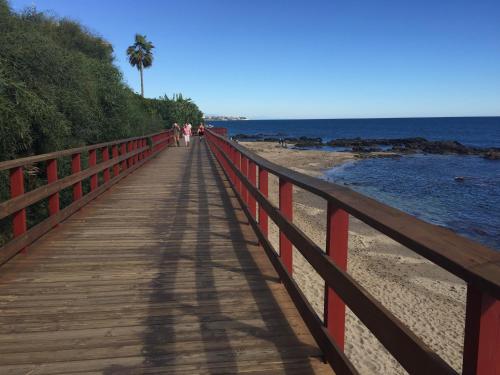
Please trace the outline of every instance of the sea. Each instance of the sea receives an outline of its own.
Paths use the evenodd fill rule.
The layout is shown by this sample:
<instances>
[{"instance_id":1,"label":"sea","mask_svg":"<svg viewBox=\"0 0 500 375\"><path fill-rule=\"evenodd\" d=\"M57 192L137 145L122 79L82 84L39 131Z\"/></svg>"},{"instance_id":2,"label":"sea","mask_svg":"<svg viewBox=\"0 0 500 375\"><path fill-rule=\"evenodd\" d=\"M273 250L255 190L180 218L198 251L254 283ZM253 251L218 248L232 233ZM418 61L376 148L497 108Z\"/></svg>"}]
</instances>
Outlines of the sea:
<instances>
[{"instance_id":1,"label":"sea","mask_svg":"<svg viewBox=\"0 0 500 375\"><path fill-rule=\"evenodd\" d=\"M500 252L500 160L488 160L479 156L417 154L404 156L400 158L371 158L348 162L325 172L323 178L334 183L341 184L428 222L448 228ZM500 117L450 117L443 118L340 119L215 121L210 124L227 128L230 136L241 134L269 137L320 137L325 141L342 138L398 138L421 137L431 140L453 140L469 146L488 148L500 148ZM335 150L324 146L324 150Z\"/></svg>"}]
</instances>

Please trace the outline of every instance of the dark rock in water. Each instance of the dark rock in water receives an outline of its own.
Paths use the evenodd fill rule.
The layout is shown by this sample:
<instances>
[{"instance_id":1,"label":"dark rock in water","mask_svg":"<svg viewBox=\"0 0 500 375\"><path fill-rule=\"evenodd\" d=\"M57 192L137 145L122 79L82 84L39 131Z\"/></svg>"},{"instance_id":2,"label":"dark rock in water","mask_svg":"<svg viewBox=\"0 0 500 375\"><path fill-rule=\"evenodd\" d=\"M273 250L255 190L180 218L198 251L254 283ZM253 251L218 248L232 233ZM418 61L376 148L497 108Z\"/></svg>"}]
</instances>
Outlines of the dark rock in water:
<instances>
[{"instance_id":1,"label":"dark rock in water","mask_svg":"<svg viewBox=\"0 0 500 375\"><path fill-rule=\"evenodd\" d=\"M484 158L488 159L489 160L500 160L500 150L494 149L488 151L484 154Z\"/></svg>"},{"instance_id":2,"label":"dark rock in water","mask_svg":"<svg viewBox=\"0 0 500 375\"><path fill-rule=\"evenodd\" d=\"M295 147L320 147L324 145L321 138L317 138L305 137L304 136L295 140ZM291 143L293 142L288 140L290 139L285 139Z\"/></svg>"},{"instance_id":3,"label":"dark rock in water","mask_svg":"<svg viewBox=\"0 0 500 375\"><path fill-rule=\"evenodd\" d=\"M261 138L261 135L257 134L258 135L239 134L236 134L233 138L242 140L249 139L257 139Z\"/></svg>"},{"instance_id":4,"label":"dark rock in water","mask_svg":"<svg viewBox=\"0 0 500 375\"><path fill-rule=\"evenodd\" d=\"M430 141L424 138L418 137L413 138L391 139L363 139L359 138L347 139L338 139L330 141L326 144L333 147L352 147L353 151L358 152L370 152L379 151L380 146L393 146L388 151L392 152L411 153L448 154L475 155L483 154L486 150L478 148L466 146L456 141ZM493 158L500 156L493 154ZM375 151L369 151L373 149Z\"/></svg>"},{"instance_id":5,"label":"dark rock in water","mask_svg":"<svg viewBox=\"0 0 500 375\"><path fill-rule=\"evenodd\" d=\"M483 236L488 234L487 232L481 229L476 227L471 227L473 228L470 228L472 232L477 233L475 234L483 235Z\"/></svg>"},{"instance_id":6,"label":"dark rock in water","mask_svg":"<svg viewBox=\"0 0 500 375\"><path fill-rule=\"evenodd\" d=\"M454 154L472 154L472 148L467 147L458 142L454 141L428 141L422 144L418 147L425 153L438 154L445 154L449 153Z\"/></svg>"},{"instance_id":7,"label":"dark rock in water","mask_svg":"<svg viewBox=\"0 0 500 375\"><path fill-rule=\"evenodd\" d=\"M379 147L373 147L357 146L353 146L351 150L353 151L351 152L358 152L367 153L376 152L380 152L383 150Z\"/></svg>"},{"instance_id":8,"label":"dark rock in water","mask_svg":"<svg viewBox=\"0 0 500 375\"><path fill-rule=\"evenodd\" d=\"M466 177L460 176L458 176L453 179L457 182L464 182L465 178Z\"/></svg>"}]
</instances>

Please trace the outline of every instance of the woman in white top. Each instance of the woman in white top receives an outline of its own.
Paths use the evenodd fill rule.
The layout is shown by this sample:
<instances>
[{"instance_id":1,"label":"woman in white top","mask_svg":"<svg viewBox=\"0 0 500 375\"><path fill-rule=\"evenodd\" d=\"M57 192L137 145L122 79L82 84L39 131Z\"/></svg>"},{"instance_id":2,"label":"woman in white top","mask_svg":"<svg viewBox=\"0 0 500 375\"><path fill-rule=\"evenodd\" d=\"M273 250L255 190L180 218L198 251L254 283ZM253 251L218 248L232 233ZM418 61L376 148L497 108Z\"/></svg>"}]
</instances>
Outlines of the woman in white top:
<instances>
[{"instance_id":1,"label":"woman in white top","mask_svg":"<svg viewBox=\"0 0 500 375\"><path fill-rule=\"evenodd\" d=\"M189 147L190 137L192 135L191 128L188 123L183 128L183 134L185 142L186 147Z\"/></svg>"}]
</instances>

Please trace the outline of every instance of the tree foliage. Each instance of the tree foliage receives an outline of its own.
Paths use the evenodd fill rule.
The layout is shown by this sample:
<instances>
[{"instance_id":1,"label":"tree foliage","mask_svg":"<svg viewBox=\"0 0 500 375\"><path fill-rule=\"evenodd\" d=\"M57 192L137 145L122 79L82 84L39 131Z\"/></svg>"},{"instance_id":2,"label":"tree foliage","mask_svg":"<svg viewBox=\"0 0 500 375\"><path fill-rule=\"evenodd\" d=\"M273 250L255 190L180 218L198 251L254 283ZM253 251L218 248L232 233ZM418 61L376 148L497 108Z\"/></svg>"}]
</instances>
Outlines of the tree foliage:
<instances>
[{"instance_id":1,"label":"tree foliage","mask_svg":"<svg viewBox=\"0 0 500 375\"><path fill-rule=\"evenodd\" d=\"M171 125L173 121L182 122L187 118L200 122L202 113L192 101L181 96L170 99L166 96L158 99L143 99L124 84L121 73L113 63L113 47L102 38L93 34L74 21L52 17L30 8L19 14L12 12L5 0L0 1L0 160L52 151L64 148L155 132Z\"/></svg>"},{"instance_id":2,"label":"tree foliage","mask_svg":"<svg viewBox=\"0 0 500 375\"><path fill-rule=\"evenodd\" d=\"M201 121L202 114L195 104L180 97L170 99L165 96L158 99L145 99L135 93L125 84L121 73L114 64L113 47L101 37L90 32L84 27L69 19L53 17L30 8L18 14L11 10L6 0L0 0L0 161L90 144L151 133L170 127L173 122L182 122L189 118L192 122ZM8 189L5 176L0 173L0 202L8 197Z\"/></svg>"},{"instance_id":3,"label":"tree foliage","mask_svg":"<svg viewBox=\"0 0 500 375\"><path fill-rule=\"evenodd\" d=\"M135 43L127 48L126 52L129 59L129 63L133 66L137 67L140 72L141 86L141 96L144 97L144 88L143 71L144 69L152 66L153 60L153 55L152 50L155 46L149 41L148 41L145 35L137 34L135 36Z\"/></svg>"}]
</instances>

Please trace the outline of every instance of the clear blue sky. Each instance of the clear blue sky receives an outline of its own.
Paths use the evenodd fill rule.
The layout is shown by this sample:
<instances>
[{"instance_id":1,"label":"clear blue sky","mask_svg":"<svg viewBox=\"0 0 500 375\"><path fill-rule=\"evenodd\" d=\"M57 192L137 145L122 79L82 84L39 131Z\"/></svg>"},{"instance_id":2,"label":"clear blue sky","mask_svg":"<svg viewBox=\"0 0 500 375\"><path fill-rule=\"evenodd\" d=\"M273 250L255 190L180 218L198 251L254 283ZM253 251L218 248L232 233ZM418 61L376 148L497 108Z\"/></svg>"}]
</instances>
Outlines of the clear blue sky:
<instances>
[{"instance_id":1,"label":"clear blue sky","mask_svg":"<svg viewBox=\"0 0 500 375\"><path fill-rule=\"evenodd\" d=\"M137 0L10 0L16 11L34 3L39 10L49 10L60 16L66 16L79 21L112 43L115 49L116 61L129 85L138 92L140 85L138 72L127 64L125 50L137 32L145 34L156 45L154 66L145 73L145 96L152 97L180 92L192 98L208 114L244 115L254 118L323 118L500 115L500 0L463 1L459 0L334 1L188 0L171 1Z\"/></svg>"}]
</instances>

